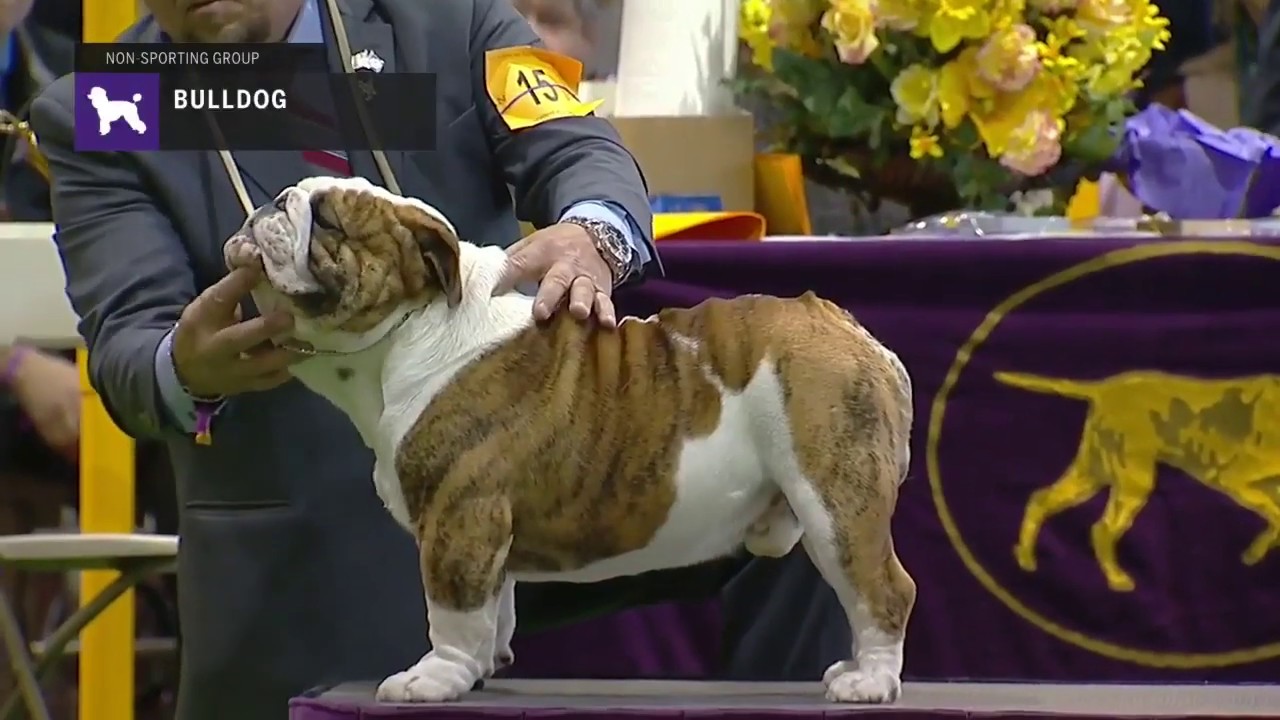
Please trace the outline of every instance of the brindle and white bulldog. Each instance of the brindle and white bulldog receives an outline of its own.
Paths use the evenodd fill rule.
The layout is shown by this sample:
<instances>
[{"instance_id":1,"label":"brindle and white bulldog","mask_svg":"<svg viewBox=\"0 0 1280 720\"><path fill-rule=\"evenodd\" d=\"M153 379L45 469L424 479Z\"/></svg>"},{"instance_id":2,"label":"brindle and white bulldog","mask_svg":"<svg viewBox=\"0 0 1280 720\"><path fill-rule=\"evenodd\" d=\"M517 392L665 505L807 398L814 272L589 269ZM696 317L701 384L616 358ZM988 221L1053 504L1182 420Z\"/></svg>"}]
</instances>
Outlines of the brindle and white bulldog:
<instances>
[{"instance_id":1,"label":"brindle and white bulldog","mask_svg":"<svg viewBox=\"0 0 1280 720\"><path fill-rule=\"evenodd\" d=\"M376 696L391 703L454 700L512 659L515 582L586 582L707 561L745 548L760 557L786 555L799 541L840 599L856 638L853 659L836 663L823 675L828 699L841 702L891 703L900 693L904 634L917 589L895 553L889 525L908 462L912 407L910 379L901 362L840 308L809 293L793 300L753 295L623 320L615 331L562 316L541 327L532 322L531 298L518 294L491 296L505 264L505 251L463 243L442 214L418 200L396 196L361 179L310 178L258 210L225 246L229 268L263 261L268 281L253 293L260 309L285 309L296 318L295 338L314 354L293 368L297 378L345 412L376 455L374 483L389 512L418 539L433 650L411 667L384 680Z\"/></svg>"}]
</instances>

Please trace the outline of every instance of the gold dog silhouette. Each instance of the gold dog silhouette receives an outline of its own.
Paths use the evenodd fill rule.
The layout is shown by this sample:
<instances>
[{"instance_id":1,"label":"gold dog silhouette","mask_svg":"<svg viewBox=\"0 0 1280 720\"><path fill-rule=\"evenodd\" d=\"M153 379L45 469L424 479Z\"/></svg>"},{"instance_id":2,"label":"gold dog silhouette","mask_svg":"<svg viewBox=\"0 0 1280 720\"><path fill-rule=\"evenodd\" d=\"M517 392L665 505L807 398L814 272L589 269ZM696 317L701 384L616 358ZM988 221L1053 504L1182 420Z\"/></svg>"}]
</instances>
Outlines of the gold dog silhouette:
<instances>
[{"instance_id":1,"label":"gold dog silhouette","mask_svg":"<svg viewBox=\"0 0 1280 720\"><path fill-rule=\"evenodd\" d=\"M1242 561L1252 566L1280 544L1280 375L1262 375L1229 379L1203 379L1151 371L1132 371L1093 381L1054 378L1007 372L994 373L997 381L1016 388L1086 401L1090 405L1076 457L1056 482L1033 493L1027 503L1015 550L1016 561L1027 573L1037 570L1036 542L1043 525L1052 516L1083 503L1104 489L1110 490L1104 512L1091 528L1091 543L1098 564L1112 591L1132 591L1135 581L1117 563L1116 546L1150 498L1155 485L1157 464L1176 468L1263 518L1268 525L1242 554Z\"/></svg>"}]
</instances>

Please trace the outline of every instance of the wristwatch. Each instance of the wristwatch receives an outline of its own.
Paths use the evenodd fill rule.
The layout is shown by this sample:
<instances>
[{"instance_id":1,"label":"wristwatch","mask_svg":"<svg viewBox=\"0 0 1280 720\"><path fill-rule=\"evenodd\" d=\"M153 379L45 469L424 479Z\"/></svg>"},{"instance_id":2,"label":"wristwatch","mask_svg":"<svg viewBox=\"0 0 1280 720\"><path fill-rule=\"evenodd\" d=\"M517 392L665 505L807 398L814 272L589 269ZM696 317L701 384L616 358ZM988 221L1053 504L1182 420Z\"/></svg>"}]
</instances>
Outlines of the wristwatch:
<instances>
[{"instance_id":1,"label":"wristwatch","mask_svg":"<svg viewBox=\"0 0 1280 720\"><path fill-rule=\"evenodd\" d=\"M578 225L587 231L593 242L597 251L610 269L613 287L616 288L632 276L636 271L635 263L637 256L633 247L620 230L610 223L596 219L580 217L569 217L562 220L563 223Z\"/></svg>"}]
</instances>

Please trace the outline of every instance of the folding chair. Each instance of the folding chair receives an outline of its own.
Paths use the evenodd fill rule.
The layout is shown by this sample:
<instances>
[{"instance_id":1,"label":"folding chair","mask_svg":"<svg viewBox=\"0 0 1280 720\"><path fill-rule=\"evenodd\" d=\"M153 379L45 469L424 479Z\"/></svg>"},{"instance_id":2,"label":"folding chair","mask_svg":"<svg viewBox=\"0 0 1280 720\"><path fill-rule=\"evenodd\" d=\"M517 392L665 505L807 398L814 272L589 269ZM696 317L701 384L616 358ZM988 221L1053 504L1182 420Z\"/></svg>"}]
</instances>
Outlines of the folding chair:
<instances>
[{"instance_id":1,"label":"folding chair","mask_svg":"<svg viewBox=\"0 0 1280 720\"><path fill-rule=\"evenodd\" d=\"M40 686L40 680L55 666L81 631L122 595L148 576L161 572L171 571L176 562L179 538L169 535L85 533L38 533L26 535L0 536L0 564L13 570L63 573L90 570L115 570L120 576L78 609L48 637L37 643L30 643L24 636L9 599L0 591L0 630L16 680L16 686L0 709L0 720L14 720L21 716L16 710L23 703L31 720L51 720ZM33 657L33 647L39 645L39 658Z\"/></svg>"}]
</instances>

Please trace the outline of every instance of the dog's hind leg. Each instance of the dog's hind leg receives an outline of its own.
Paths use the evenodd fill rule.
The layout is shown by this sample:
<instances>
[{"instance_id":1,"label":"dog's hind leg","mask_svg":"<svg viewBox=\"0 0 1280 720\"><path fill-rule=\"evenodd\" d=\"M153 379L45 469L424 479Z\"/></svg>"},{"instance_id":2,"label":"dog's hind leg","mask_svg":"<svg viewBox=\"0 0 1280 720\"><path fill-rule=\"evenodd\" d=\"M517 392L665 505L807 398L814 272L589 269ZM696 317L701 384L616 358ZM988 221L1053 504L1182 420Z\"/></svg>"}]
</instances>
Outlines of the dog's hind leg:
<instances>
[{"instance_id":1,"label":"dog's hind leg","mask_svg":"<svg viewBox=\"0 0 1280 720\"><path fill-rule=\"evenodd\" d=\"M794 458L781 455L773 476L787 479L779 482L803 530L802 544L824 579L832 586L845 611L854 636L853 660L835 663L824 675L828 699L839 702L892 703L900 695L905 631L916 598L916 585L897 558L891 536L891 522L900 483L906 471L911 408L886 407L887 394L855 381L846 388L844 406L838 406L835 421L827 390L807 408L792 407Z\"/></svg>"},{"instance_id":2,"label":"dog's hind leg","mask_svg":"<svg viewBox=\"0 0 1280 720\"><path fill-rule=\"evenodd\" d=\"M476 487L444 482L436 493L438 499L421 514L419 539L422 570L427 605L431 651L409 669L389 677L377 688L378 701L406 703L456 700L493 671L505 579L504 568L512 540L512 515L509 503L498 492L478 492Z\"/></svg>"},{"instance_id":3,"label":"dog's hind leg","mask_svg":"<svg viewBox=\"0 0 1280 720\"><path fill-rule=\"evenodd\" d=\"M854 635L853 660L834 663L823 675L829 699L839 702L881 703L894 701L900 695L906 625L915 600L916 585L896 556L889 532L890 504L883 498L854 499L853 493L830 492L803 481L794 484L789 496L804 528L803 546L825 580L832 586L844 609Z\"/></svg>"}]
</instances>

